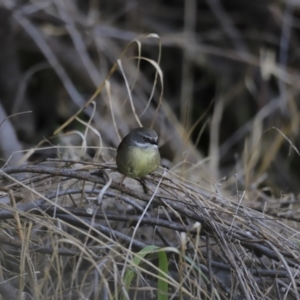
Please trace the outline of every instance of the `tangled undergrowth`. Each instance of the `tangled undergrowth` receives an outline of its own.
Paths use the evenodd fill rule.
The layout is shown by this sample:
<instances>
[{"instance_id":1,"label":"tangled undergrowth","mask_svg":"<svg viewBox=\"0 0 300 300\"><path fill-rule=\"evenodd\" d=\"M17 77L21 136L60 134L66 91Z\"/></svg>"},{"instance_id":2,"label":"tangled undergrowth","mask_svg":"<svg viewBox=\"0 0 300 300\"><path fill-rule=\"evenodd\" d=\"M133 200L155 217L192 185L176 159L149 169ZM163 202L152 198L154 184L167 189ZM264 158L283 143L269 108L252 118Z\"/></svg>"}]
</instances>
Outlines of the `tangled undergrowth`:
<instances>
[{"instance_id":1,"label":"tangled undergrowth","mask_svg":"<svg viewBox=\"0 0 300 300\"><path fill-rule=\"evenodd\" d=\"M1 204L1 271L3 278L1 291L13 282L20 288L14 292L22 291L34 299L233 299L298 299L300 291L299 259L300 255L299 232L288 225L286 221L243 205L243 200L252 195L246 191L242 196L235 199L225 196L219 191L210 191L196 184L185 181L168 170L162 169L142 180L123 178L112 164L92 164L85 162L49 160L45 163L4 168L1 172L2 180L6 182L3 191L3 199L7 198L8 204ZM24 178L17 180L13 178L21 172ZM290 199L285 199L281 205L287 204ZM265 198L266 203L271 199Z\"/></svg>"}]
</instances>

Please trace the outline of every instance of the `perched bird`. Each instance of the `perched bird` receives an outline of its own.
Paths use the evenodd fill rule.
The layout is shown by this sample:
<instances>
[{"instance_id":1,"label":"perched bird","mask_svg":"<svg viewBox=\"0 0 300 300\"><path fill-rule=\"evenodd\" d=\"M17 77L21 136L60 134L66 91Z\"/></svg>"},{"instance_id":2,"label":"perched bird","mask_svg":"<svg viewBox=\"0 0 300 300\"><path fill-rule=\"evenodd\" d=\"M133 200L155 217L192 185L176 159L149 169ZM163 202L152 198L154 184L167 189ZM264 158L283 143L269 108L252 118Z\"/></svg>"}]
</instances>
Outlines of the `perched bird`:
<instances>
[{"instance_id":1,"label":"perched bird","mask_svg":"<svg viewBox=\"0 0 300 300\"><path fill-rule=\"evenodd\" d=\"M148 128L135 128L128 133L123 139L117 149L116 163L119 171L124 175L129 177L136 178L140 178L145 176L150 173L155 171L159 167L160 163L160 154L158 148L158 137L157 133L153 130Z\"/></svg>"}]
</instances>

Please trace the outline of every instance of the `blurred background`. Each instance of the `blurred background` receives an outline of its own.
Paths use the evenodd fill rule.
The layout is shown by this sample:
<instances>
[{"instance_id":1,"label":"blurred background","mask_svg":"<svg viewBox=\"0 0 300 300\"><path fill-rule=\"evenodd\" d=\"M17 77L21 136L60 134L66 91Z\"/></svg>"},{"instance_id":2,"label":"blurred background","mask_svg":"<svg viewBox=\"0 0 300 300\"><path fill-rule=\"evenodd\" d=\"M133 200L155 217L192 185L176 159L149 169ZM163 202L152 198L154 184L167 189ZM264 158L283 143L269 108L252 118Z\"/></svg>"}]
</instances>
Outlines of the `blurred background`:
<instances>
[{"instance_id":1,"label":"blurred background","mask_svg":"<svg viewBox=\"0 0 300 300\"><path fill-rule=\"evenodd\" d=\"M131 128L138 127L138 119L147 127L153 126L160 136L160 148L164 164L182 176L196 182L201 181L218 189L218 183L233 185L235 191L257 189L269 195L280 195L300 192L299 151L299 121L300 1L286 0L261 1L215 0L156 1L45 0L20 1L0 0L0 122L0 143L2 163L16 164L27 149L36 148L26 159L34 161L50 157L74 157L72 151L65 152L53 146L62 144L70 147L83 144L81 138L71 132L85 132L89 121L99 134L95 134L91 129L86 135L87 151L82 155L76 154L82 159L93 159L97 155L98 161L113 161L114 151L120 140ZM82 107L106 79L106 83L96 96L94 105L90 105L79 116L81 121L75 120L56 136L52 137L54 131ZM128 46L135 38L139 41ZM97 149L109 149L100 153Z\"/></svg>"}]
</instances>

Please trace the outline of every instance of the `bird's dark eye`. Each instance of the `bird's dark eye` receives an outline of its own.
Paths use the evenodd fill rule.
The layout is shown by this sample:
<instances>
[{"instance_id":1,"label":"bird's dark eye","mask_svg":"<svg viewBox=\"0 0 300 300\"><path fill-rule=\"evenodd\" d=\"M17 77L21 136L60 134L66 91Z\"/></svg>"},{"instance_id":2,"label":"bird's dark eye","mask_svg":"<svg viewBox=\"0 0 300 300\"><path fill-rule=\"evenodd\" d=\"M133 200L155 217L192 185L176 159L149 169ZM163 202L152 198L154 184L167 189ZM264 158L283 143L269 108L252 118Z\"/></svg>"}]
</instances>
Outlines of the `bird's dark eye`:
<instances>
[{"instance_id":1,"label":"bird's dark eye","mask_svg":"<svg viewBox=\"0 0 300 300\"><path fill-rule=\"evenodd\" d=\"M147 139L144 137L142 137L142 140L145 141Z\"/></svg>"}]
</instances>

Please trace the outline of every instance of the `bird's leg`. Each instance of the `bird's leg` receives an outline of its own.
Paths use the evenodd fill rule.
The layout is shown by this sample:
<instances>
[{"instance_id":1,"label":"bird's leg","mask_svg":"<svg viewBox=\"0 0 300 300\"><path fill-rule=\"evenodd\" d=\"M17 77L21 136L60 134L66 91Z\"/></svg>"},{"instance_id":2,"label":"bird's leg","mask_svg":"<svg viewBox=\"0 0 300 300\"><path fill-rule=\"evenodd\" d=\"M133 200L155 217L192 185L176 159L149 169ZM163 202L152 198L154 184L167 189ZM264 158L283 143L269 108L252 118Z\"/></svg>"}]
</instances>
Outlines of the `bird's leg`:
<instances>
[{"instance_id":1,"label":"bird's leg","mask_svg":"<svg viewBox=\"0 0 300 300\"><path fill-rule=\"evenodd\" d=\"M143 187L143 191L146 195L148 193L149 189L146 184L146 180L143 178L139 178L141 179L136 179L141 183L142 189Z\"/></svg>"},{"instance_id":2,"label":"bird's leg","mask_svg":"<svg viewBox=\"0 0 300 300\"><path fill-rule=\"evenodd\" d=\"M120 183L119 184L120 186L125 185L123 183L125 179L126 176L124 174L123 177Z\"/></svg>"}]
</instances>

